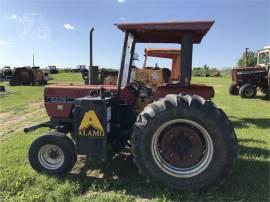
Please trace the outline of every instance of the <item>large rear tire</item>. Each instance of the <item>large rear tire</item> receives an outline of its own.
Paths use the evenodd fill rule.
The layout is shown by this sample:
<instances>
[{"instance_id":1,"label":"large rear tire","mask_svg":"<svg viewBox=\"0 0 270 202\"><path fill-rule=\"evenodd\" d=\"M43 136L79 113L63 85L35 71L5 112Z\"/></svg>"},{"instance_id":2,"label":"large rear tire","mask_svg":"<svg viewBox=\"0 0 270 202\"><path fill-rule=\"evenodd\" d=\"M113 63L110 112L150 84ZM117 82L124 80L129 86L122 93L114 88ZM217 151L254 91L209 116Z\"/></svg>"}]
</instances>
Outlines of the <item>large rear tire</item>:
<instances>
[{"instance_id":1,"label":"large rear tire","mask_svg":"<svg viewBox=\"0 0 270 202\"><path fill-rule=\"evenodd\" d=\"M29 161L33 169L40 173L44 173L48 175L63 175L69 172L73 167L76 161L75 147L73 142L68 137L64 136L60 136L51 134L46 135L42 136L35 140L30 146L28 155Z\"/></svg>"},{"instance_id":2,"label":"large rear tire","mask_svg":"<svg viewBox=\"0 0 270 202\"><path fill-rule=\"evenodd\" d=\"M256 86L250 84L246 84L242 86L241 85L239 92L240 96L243 98L254 98L256 95L257 91Z\"/></svg>"},{"instance_id":3,"label":"large rear tire","mask_svg":"<svg viewBox=\"0 0 270 202\"><path fill-rule=\"evenodd\" d=\"M139 115L134 125L132 137L132 151L135 161L141 173L150 178L176 190L195 190L209 187L215 185L220 185L231 170L233 164L237 157L237 141L235 133L231 123L223 111L217 108L210 102L198 96L180 95L168 95L164 98L160 99L145 107L144 111Z\"/></svg>"}]
</instances>

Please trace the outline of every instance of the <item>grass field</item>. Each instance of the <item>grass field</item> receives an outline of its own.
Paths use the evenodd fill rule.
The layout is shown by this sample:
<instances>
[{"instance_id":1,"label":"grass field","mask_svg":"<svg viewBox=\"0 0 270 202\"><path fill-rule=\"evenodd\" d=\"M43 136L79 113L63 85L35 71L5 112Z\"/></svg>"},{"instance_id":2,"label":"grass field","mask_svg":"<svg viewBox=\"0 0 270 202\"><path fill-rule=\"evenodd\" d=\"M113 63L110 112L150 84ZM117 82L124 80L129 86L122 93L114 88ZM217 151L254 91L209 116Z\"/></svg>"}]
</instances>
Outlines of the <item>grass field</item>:
<instances>
[{"instance_id":1,"label":"grass field","mask_svg":"<svg viewBox=\"0 0 270 202\"><path fill-rule=\"evenodd\" d=\"M129 153L124 153L109 162L98 164L87 162L83 158L79 159L72 172L64 178L56 178L38 174L30 167L27 157L28 148L32 141L47 130L41 129L28 134L22 133L22 128L27 124L47 119L46 114L42 106L43 87L11 87L5 84L7 89L11 94L0 97L0 116L1 120L0 137L0 201L96 201L145 201L149 200L160 201L270 201L269 193L270 153L270 102L265 100L259 95L254 99L243 99L229 95L227 90L230 83L230 77L214 78L201 78L193 78L193 83L206 83L214 86L216 94L213 101L227 113L235 128L239 143L239 158L234 166L232 174L227 178L225 184L218 189L201 192L176 192L154 183L146 183L144 177L139 175ZM55 74L50 82L82 82L80 74L68 73Z\"/></svg>"}]
</instances>

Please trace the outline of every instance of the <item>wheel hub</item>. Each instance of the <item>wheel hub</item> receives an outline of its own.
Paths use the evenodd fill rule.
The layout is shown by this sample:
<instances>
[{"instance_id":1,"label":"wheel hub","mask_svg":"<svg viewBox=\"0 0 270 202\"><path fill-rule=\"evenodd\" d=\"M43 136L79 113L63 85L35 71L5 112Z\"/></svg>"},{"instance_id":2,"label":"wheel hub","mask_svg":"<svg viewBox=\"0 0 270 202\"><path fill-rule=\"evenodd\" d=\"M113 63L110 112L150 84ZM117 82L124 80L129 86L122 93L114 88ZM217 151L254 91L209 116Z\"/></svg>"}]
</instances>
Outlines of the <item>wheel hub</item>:
<instances>
[{"instance_id":1,"label":"wheel hub","mask_svg":"<svg viewBox=\"0 0 270 202\"><path fill-rule=\"evenodd\" d=\"M176 153L177 153L182 156L183 155L187 154L191 149L192 145L189 139L184 136L180 135L176 135L178 136L176 138L172 138L171 141L172 150Z\"/></svg>"},{"instance_id":2,"label":"wheel hub","mask_svg":"<svg viewBox=\"0 0 270 202\"><path fill-rule=\"evenodd\" d=\"M170 175L177 177L191 177L197 175L205 170L210 163L212 159L213 153L213 145L211 137L207 131L203 127L197 123L189 120L181 119L175 119L167 122L160 127L156 132L153 137L152 142L152 154L155 162L162 170Z\"/></svg>"},{"instance_id":3,"label":"wheel hub","mask_svg":"<svg viewBox=\"0 0 270 202\"><path fill-rule=\"evenodd\" d=\"M51 149L48 153L49 158L55 159L59 158L59 154L57 150L53 149Z\"/></svg>"},{"instance_id":4,"label":"wheel hub","mask_svg":"<svg viewBox=\"0 0 270 202\"><path fill-rule=\"evenodd\" d=\"M51 144L47 144L40 148L38 155L38 159L41 165L45 168L51 170L57 169L61 167L63 165L64 161L64 153L62 149L59 146Z\"/></svg>"},{"instance_id":5,"label":"wheel hub","mask_svg":"<svg viewBox=\"0 0 270 202\"><path fill-rule=\"evenodd\" d=\"M187 126L184 125L180 126L175 126L165 131L159 139L160 144L159 145L159 150L161 154L165 161L174 166L181 168L186 168L191 166L198 162L202 156L203 150L205 146L204 145L200 137L200 134L194 129Z\"/></svg>"},{"instance_id":6,"label":"wheel hub","mask_svg":"<svg viewBox=\"0 0 270 202\"><path fill-rule=\"evenodd\" d=\"M247 88L245 92L246 97L251 97L253 94L253 89L251 88Z\"/></svg>"}]
</instances>

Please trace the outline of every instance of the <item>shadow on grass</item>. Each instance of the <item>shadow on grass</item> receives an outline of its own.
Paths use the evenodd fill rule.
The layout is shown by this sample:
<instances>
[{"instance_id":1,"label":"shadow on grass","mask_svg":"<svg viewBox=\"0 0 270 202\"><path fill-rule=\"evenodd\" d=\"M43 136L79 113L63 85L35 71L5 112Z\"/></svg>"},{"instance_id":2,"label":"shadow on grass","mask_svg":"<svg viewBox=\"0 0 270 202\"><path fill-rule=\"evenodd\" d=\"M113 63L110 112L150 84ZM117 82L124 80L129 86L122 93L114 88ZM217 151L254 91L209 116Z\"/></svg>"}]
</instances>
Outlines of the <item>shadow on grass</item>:
<instances>
[{"instance_id":1,"label":"shadow on grass","mask_svg":"<svg viewBox=\"0 0 270 202\"><path fill-rule=\"evenodd\" d=\"M146 199L166 198L167 200L178 201L182 200L187 201L201 200L203 201L208 200L212 201L223 200L234 200L261 201L269 199L268 189L269 191L269 162L265 161L256 161L239 158L234 166L233 173L226 178L225 184L219 188L214 190L212 189L206 192L176 192L154 182L146 183L146 178L138 174L138 170L133 163L131 154L126 153L124 154L119 154L112 160L99 164L83 160L78 163L82 166L68 175L67 178L75 181L80 184L80 194L83 194L89 191L97 191L92 189L98 187L98 191L110 191L114 192L123 191L127 194L134 197L138 197ZM240 146L240 156L251 156L255 158L259 157L267 158L269 155L269 150L258 148L253 148ZM90 172L97 171L102 174L101 176L93 175Z\"/></svg>"},{"instance_id":2,"label":"shadow on grass","mask_svg":"<svg viewBox=\"0 0 270 202\"><path fill-rule=\"evenodd\" d=\"M248 147L240 145L239 148L240 146L239 152L240 156L248 156L250 159L250 157L255 158L259 157L267 159L270 155L270 150L260 148L256 147ZM240 143L242 142L240 141L239 141Z\"/></svg>"},{"instance_id":3,"label":"shadow on grass","mask_svg":"<svg viewBox=\"0 0 270 202\"><path fill-rule=\"evenodd\" d=\"M254 139L248 138L244 139L238 139L238 142L241 143L256 143L263 144L267 144L267 142L263 140Z\"/></svg>"},{"instance_id":4,"label":"shadow on grass","mask_svg":"<svg viewBox=\"0 0 270 202\"><path fill-rule=\"evenodd\" d=\"M268 118L243 118L229 117L234 119L230 120L232 121L234 127L237 128L248 128L250 124L255 125L259 128L266 129L266 128L270 128L270 119Z\"/></svg>"},{"instance_id":5,"label":"shadow on grass","mask_svg":"<svg viewBox=\"0 0 270 202\"><path fill-rule=\"evenodd\" d=\"M251 98L242 98L238 95L229 95L235 97L239 97L239 99L243 99L256 100L261 99L259 100L265 101L269 101L269 99L267 95L262 94L260 95L256 95L255 97Z\"/></svg>"},{"instance_id":6,"label":"shadow on grass","mask_svg":"<svg viewBox=\"0 0 270 202\"><path fill-rule=\"evenodd\" d=\"M264 101L270 102L270 98L266 95L262 96L261 95L261 99Z\"/></svg>"},{"instance_id":7,"label":"shadow on grass","mask_svg":"<svg viewBox=\"0 0 270 202\"><path fill-rule=\"evenodd\" d=\"M264 94L262 95L257 95L256 94L255 99L260 99L265 101L269 101L268 96Z\"/></svg>"}]
</instances>

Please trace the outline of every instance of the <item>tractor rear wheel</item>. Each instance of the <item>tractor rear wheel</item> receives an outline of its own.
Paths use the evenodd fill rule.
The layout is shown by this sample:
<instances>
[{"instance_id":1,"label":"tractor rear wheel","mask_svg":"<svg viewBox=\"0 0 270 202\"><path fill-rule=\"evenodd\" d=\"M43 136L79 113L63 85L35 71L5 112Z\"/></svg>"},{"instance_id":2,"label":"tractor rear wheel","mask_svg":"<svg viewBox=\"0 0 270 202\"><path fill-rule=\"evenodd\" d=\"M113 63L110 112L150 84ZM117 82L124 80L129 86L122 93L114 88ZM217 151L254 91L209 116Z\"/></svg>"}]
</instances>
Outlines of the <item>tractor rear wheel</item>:
<instances>
[{"instance_id":1,"label":"tractor rear wheel","mask_svg":"<svg viewBox=\"0 0 270 202\"><path fill-rule=\"evenodd\" d=\"M229 88L229 91L230 95L238 95L239 94L239 90L236 84L231 84Z\"/></svg>"},{"instance_id":2,"label":"tractor rear wheel","mask_svg":"<svg viewBox=\"0 0 270 202\"><path fill-rule=\"evenodd\" d=\"M257 92L256 87L256 86L249 84L244 84L246 85L241 86L239 92L240 96L243 98L253 98L255 97Z\"/></svg>"},{"instance_id":3,"label":"tractor rear wheel","mask_svg":"<svg viewBox=\"0 0 270 202\"><path fill-rule=\"evenodd\" d=\"M75 147L73 142L69 138L65 136L60 136L49 133L49 134L40 137L34 141L31 145L29 149L28 155L29 161L33 169L40 173L44 173L50 175L62 175L68 173L73 167L76 161Z\"/></svg>"},{"instance_id":4,"label":"tractor rear wheel","mask_svg":"<svg viewBox=\"0 0 270 202\"><path fill-rule=\"evenodd\" d=\"M233 163L237 157L237 141L235 133L231 123L223 111L217 108L210 102L198 96L180 95L167 95L166 97L158 100L147 106L144 110L138 117L134 125L132 137L132 151L135 162L141 173L150 178L177 190L195 190L221 184L226 176L231 170Z\"/></svg>"}]
</instances>

